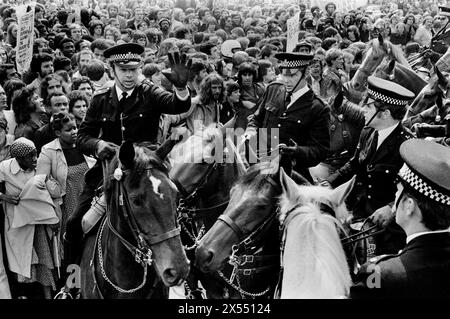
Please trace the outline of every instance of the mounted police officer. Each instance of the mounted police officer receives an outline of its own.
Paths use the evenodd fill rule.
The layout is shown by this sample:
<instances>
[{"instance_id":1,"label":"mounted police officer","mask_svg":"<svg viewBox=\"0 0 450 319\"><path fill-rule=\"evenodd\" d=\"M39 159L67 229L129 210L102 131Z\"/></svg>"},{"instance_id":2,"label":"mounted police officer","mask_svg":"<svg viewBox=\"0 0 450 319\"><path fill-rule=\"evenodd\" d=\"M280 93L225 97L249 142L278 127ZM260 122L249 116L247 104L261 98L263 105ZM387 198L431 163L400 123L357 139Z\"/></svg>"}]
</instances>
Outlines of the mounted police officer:
<instances>
[{"instance_id":1,"label":"mounted police officer","mask_svg":"<svg viewBox=\"0 0 450 319\"><path fill-rule=\"evenodd\" d=\"M308 67L313 58L313 54L303 53L279 53L274 56L280 60L279 68L282 74L282 82L273 82L267 88L252 119L250 120L244 135L244 139L250 139L257 134L263 134L259 139L262 143L259 148L265 143L269 152L278 146L282 155L280 165L289 173L293 169L311 182L312 180L308 168L315 166L327 157L330 145L330 135L329 131L330 111L329 107L313 93L312 89L307 85L306 78ZM267 131L259 130L264 127Z\"/></svg>"},{"instance_id":2,"label":"mounted police officer","mask_svg":"<svg viewBox=\"0 0 450 319\"><path fill-rule=\"evenodd\" d=\"M435 34L431 40L431 49L436 53L440 55L445 54L450 44L450 7L444 6L439 6L439 11L438 16L446 18L443 22L442 28Z\"/></svg>"},{"instance_id":3,"label":"mounted police officer","mask_svg":"<svg viewBox=\"0 0 450 319\"><path fill-rule=\"evenodd\" d=\"M375 213L375 216L382 215L390 212L394 200L396 175L403 164L403 160L400 156L399 151L400 145L413 135L402 126L401 121L405 114L407 105L414 97L413 93L401 86L393 82L374 77L369 77L367 95L363 103L363 109L365 120L365 126L361 132L357 148L353 156L345 165L329 176L323 184L335 187L349 180L356 174L356 184L347 200L347 205L352 212L355 220L365 219ZM404 244L405 237L403 231L397 226L391 224L385 232L376 238L377 253L393 253L398 251Z\"/></svg>"},{"instance_id":4,"label":"mounted police officer","mask_svg":"<svg viewBox=\"0 0 450 319\"><path fill-rule=\"evenodd\" d=\"M171 70L162 72L173 84L175 89L173 94L159 88L146 80L139 82L141 67L143 63L141 55L145 51L142 46L132 43L128 43L115 46L104 51L104 56L109 62L115 81L115 86L96 92L78 133L77 145L84 154L94 156L98 159L97 164L86 173L83 191L80 196L78 206L73 215L68 220L65 238L67 245L69 263L78 263L81 253L81 221L83 216L89 208L96 189L102 182L102 170L101 161L113 157L120 144L127 139L136 142L148 141L156 144L160 114L178 114L188 111L191 104L189 91L186 87L191 60L186 63L186 55L179 56L178 52L169 53L169 61L171 65Z\"/></svg>"},{"instance_id":5,"label":"mounted police officer","mask_svg":"<svg viewBox=\"0 0 450 319\"><path fill-rule=\"evenodd\" d=\"M400 154L405 163L398 173L397 190L394 209L396 222L407 234L406 245L400 253L393 255L387 255L374 258L360 268L357 278L357 283L351 290L351 298L450 298L450 292L450 149L434 142L417 139L412 139L403 143L400 148Z\"/></svg>"}]
</instances>

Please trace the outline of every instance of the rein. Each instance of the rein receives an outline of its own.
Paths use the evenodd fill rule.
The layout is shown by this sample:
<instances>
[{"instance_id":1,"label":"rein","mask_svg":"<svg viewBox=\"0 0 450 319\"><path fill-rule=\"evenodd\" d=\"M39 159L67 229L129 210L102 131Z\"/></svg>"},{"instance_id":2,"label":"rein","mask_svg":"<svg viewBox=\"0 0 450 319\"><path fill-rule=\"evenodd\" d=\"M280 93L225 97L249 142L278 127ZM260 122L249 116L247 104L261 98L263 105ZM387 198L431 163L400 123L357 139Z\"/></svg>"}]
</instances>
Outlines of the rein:
<instances>
[{"instance_id":1,"label":"rein","mask_svg":"<svg viewBox=\"0 0 450 319\"><path fill-rule=\"evenodd\" d=\"M111 209L107 203L106 215L97 234L96 244L90 264L93 265L96 248L98 251L98 257L103 279L107 282L117 291L121 293L131 294L139 290L145 286L147 280L148 266L152 266L153 263L151 246L155 245L172 238L180 235L180 228L178 227L164 233L156 235L150 235L140 229L136 219L130 209L130 205L127 191L121 178L116 180L119 186L117 189L118 211L122 213L133 236L135 244L131 243L123 237L111 223L110 214L111 216ZM135 262L141 265L144 271L142 283L137 287L132 289L126 290L113 283L108 277L104 268L102 241L102 237L105 224L131 254L134 258ZM154 288L158 281L158 276L155 276L153 287ZM106 163L103 161L103 171L106 172ZM101 296L102 294L97 284L96 285ZM96 282L95 273L95 266L94 269L94 279ZM153 168L148 166L147 171ZM123 171L124 175L127 171Z\"/></svg>"},{"instance_id":2,"label":"rein","mask_svg":"<svg viewBox=\"0 0 450 319\"><path fill-rule=\"evenodd\" d=\"M230 200L228 200L213 206L205 208L194 208L193 205L197 200L200 189L204 187L212 173L216 170L218 166L217 162L214 162L214 164L209 166L207 171L198 184L198 186L188 195L183 186L178 181L174 181L180 191L184 196L184 198L180 200L177 209L179 213L178 220L184 232L193 241L193 245L189 246L184 246L184 250L192 250L197 247L200 240L206 232L204 225L203 224L199 232L196 231L195 223L192 223L192 219L206 218L207 212L222 207L227 206ZM186 224L190 225L192 231L189 230ZM193 234L197 232L197 235Z\"/></svg>"}]
</instances>

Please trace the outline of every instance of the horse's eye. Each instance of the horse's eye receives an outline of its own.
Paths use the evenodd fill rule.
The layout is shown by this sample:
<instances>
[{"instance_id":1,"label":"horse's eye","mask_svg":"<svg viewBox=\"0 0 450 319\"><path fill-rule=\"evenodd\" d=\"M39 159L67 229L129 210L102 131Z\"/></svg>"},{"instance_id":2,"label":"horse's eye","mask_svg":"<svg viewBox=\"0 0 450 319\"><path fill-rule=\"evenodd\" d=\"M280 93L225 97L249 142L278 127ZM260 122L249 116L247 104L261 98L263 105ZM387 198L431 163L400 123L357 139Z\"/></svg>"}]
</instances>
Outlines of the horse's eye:
<instances>
[{"instance_id":1,"label":"horse's eye","mask_svg":"<svg viewBox=\"0 0 450 319\"><path fill-rule=\"evenodd\" d=\"M142 195L136 195L134 196L130 196L130 198L132 202L135 206L142 206L144 202L143 197Z\"/></svg>"}]
</instances>

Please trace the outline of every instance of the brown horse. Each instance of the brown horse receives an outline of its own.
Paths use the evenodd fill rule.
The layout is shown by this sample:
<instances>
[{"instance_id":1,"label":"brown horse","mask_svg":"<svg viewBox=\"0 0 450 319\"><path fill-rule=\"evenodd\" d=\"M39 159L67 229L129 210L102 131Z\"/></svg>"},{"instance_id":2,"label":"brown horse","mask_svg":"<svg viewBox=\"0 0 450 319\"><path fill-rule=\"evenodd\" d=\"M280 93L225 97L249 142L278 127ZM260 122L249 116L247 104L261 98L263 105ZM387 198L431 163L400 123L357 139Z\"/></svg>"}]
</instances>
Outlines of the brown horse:
<instances>
[{"instance_id":1,"label":"brown horse","mask_svg":"<svg viewBox=\"0 0 450 319\"><path fill-rule=\"evenodd\" d=\"M379 66L375 72L375 76L394 82L404 87L412 92L417 96L421 91L427 84L427 82L419 76L416 72L409 68L399 63L393 58L389 63Z\"/></svg>"},{"instance_id":2,"label":"brown horse","mask_svg":"<svg viewBox=\"0 0 450 319\"><path fill-rule=\"evenodd\" d=\"M279 222L277 216L278 198L281 194L278 165L272 166L270 162L264 162L251 166L248 170L237 182L233 187L230 193L230 201L226 209L216 222L201 240L196 252L196 265L205 273L218 274L226 284L224 294L233 299L248 297L270 298L273 294L278 278L280 267L280 261L279 257L280 249Z\"/></svg>"},{"instance_id":3,"label":"brown horse","mask_svg":"<svg viewBox=\"0 0 450 319\"><path fill-rule=\"evenodd\" d=\"M182 229L181 236L188 258L193 262L195 258L195 249L200 239L211 227L216 221L218 216L224 211L229 201L229 193L232 186L239 177L245 173L245 167L231 141L227 139L224 146L221 129L207 128L206 130L190 137L183 143L177 145L170 155L173 159L169 175L177 186L182 196L178 206L178 218ZM192 265L190 274L186 282L185 288L188 298L199 298L198 279L206 291L206 297L213 299L223 298L224 282L217 276L211 276L201 273ZM226 152L221 152L222 148Z\"/></svg>"},{"instance_id":4,"label":"brown horse","mask_svg":"<svg viewBox=\"0 0 450 319\"><path fill-rule=\"evenodd\" d=\"M189 270L189 264L180 239L180 230L176 222L177 189L168 177L168 173L163 161L168 152L166 144L157 149L143 143L136 145L126 141L120 148L119 154L109 163L104 165L104 186L107 205L107 211L96 232L91 233L86 240L81 263L82 298L119 298L127 299L168 298L168 286L176 285L183 281Z\"/></svg>"}]
</instances>

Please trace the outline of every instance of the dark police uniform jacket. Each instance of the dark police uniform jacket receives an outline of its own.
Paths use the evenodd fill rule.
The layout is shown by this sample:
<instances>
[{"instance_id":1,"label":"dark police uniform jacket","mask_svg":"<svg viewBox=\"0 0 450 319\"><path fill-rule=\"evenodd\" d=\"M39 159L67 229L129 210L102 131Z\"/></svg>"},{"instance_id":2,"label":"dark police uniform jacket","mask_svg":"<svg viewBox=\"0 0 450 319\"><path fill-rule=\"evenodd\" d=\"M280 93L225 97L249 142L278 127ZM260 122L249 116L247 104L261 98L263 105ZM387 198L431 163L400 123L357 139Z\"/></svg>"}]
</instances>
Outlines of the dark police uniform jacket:
<instances>
[{"instance_id":1,"label":"dark police uniform jacket","mask_svg":"<svg viewBox=\"0 0 450 319\"><path fill-rule=\"evenodd\" d=\"M252 127L258 130L258 128L267 128L267 134L270 134L271 130L275 128L279 128L279 134L274 133L273 138L275 144L284 143L289 146L289 139L295 140L299 147L299 152L293 159L296 163L295 170L305 177L311 180L311 176L307 168L315 166L325 159L328 154L330 146L330 134L329 130L330 114L330 108L314 94L311 88L294 102L287 110L286 108L285 97L287 93L285 87L282 83L276 82L269 85L264 94L252 119L249 121L248 128ZM269 145L271 148L276 147L276 145Z\"/></svg>"},{"instance_id":2,"label":"dark police uniform jacket","mask_svg":"<svg viewBox=\"0 0 450 319\"><path fill-rule=\"evenodd\" d=\"M371 148L375 130L369 127L364 127L361 133L357 147L354 155L347 163L328 178L331 185L334 188L351 179L356 173L356 178L355 185L347 201L349 206L356 218L364 218L369 216L376 210L394 201L396 191L397 191L395 182L397 174L404 162L400 155L399 150L401 144L406 140L414 136L409 132L399 123L396 128L389 134L376 151L371 153Z\"/></svg>"},{"instance_id":3,"label":"dark police uniform jacket","mask_svg":"<svg viewBox=\"0 0 450 319\"><path fill-rule=\"evenodd\" d=\"M177 114L185 112L189 110L191 101L189 96L185 101L181 101L175 94L167 92L150 83L147 79L137 86L123 105L123 126L121 125L120 116L120 107L117 92L114 86L107 88L96 93L93 98L78 132L77 145L84 154L89 155L95 155L97 143L100 139L120 145L122 141L122 133L125 140L131 140L135 142L149 141L156 144L160 117L161 113L170 114ZM86 178L86 182L90 182L88 176L92 174L92 185L100 181L102 173L100 163L97 163L91 170L96 172L88 172Z\"/></svg>"},{"instance_id":4,"label":"dark police uniform jacket","mask_svg":"<svg viewBox=\"0 0 450 319\"><path fill-rule=\"evenodd\" d=\"M399 254L382 256L373 258L367 263L362 266L358 273L356 283L351 289L350 297L355 299L364 298L450 298L450 233L446 232L444 233L436 233L424 234L411 240Z\"/></svg>"}]
</instances>

